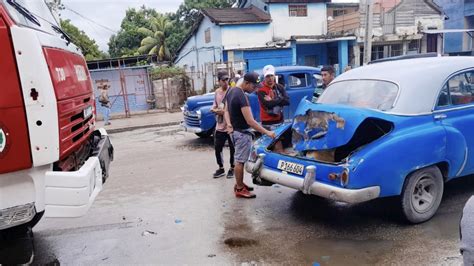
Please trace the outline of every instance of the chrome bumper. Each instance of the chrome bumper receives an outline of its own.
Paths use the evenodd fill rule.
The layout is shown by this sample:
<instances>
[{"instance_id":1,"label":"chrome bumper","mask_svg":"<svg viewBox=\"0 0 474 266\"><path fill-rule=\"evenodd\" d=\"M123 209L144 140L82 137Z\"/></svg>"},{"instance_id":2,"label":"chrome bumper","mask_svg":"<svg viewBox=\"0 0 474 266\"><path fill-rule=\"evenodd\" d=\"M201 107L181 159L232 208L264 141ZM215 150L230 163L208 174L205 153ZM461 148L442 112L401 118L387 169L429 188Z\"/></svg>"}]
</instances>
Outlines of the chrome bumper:
<instances>
[{"instance_id":1,"label":"chrome bumper","mask_svg":"<svg viewBox=\"0 0 474 266\"><path fill-rule=\"evenodd\" d=\"M316 166L307 166L306 169L307 175L303 178L299 178L285 173L264 168L263 163L265 155L260 153L259 157L255 163L247 161L245 167L247 172L251 173L254 176L258 176L268 181L299 190L306 194L311 194L337 201L349 203L358 203L368 201L379 197L380 193L380 186L375 186L359 189L349 189L332 186L321 182L316 181L315 174L316 170Z\"/></svg>"},{"instance_id":2,"label":"chrome bumper","mask_svg":"<svg viewBox=\"0 0 474 266\"><path fill-rule=\"evenodd\" d=\"M187 126L184 122L183 120L180 124L181 128L186 132L197 133L201 133L202 131L202 129L198 127L193 127Z\"/></svg>"}]
</instances>

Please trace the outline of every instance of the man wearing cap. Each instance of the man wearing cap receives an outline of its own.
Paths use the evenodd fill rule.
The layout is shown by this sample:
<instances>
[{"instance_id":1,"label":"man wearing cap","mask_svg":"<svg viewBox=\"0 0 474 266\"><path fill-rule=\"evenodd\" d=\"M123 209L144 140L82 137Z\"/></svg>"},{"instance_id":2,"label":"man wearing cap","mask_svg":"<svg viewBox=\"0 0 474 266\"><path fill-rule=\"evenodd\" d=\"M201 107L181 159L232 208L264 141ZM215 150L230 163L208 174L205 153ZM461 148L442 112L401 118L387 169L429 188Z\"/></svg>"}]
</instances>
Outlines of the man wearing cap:
<instances>
[{"instance_id":1,"label":"man wearing cap","mask_svg":"<svg viewBox=\"0 0 474 266\"><path fill-rule=\"evenodd\" d=\"M236 197L249 198L254 198L257 196L249 191L254 189L249 187L243 182L244 172L244 165L249 156L252 144L252 133L249 128L251 128L274 139L275 137L275 132L264 129L260 124L254 120L250 106L248 97L244 92L251 93L254 91L258 81L258 74L254 72L249 72L244 75L242 83L236 87L230 88L225 97L225 117L228 128L228 133L232 135L233 141L235 148L235 173L236 183L234 187L234 192Z\"/></svg>"},{"instance_id":2,"label":"man wearing cap","mask_svg":"<svg viewBox=\"0 0 474 266\"><path fill-rule=\"evenodd\" d=\"M216 117L216 129L214 133L214 138L215 154L217 163L219 167L213 175L214 178L218 178L224 176L225 172L222 153L226 141L228 141L230 152L230 167L227 173L227 178L232 178L234 175L234 152L235 154L234 146L232 140L230 136L227 132L227 127L226 123L224 119L224 104L223 100L229 86L228 84L229 78L227 71L223 70L218 72L218 76L219 88L215 91L215 95L214 102L212 107L211 112L215 113Z\"/></svg>"},{"instance_id":3,"label":"man wearing cap","mask_svg":"<svg viewBox=\"0 0 474 266\"><path fill-rule=\"evenodd\" d=\"M262 84L263 86L259 89L257 93L259 101L260 107L260 117L262 124L266 129L273 130L277 125L281 124L284 120L283 111L283 107L289 105L289 98L284 88L281 84L277 84L275 80L275 69L272 65L268 65L263 68L264 80Z\"/></svg>"}]
</instances>

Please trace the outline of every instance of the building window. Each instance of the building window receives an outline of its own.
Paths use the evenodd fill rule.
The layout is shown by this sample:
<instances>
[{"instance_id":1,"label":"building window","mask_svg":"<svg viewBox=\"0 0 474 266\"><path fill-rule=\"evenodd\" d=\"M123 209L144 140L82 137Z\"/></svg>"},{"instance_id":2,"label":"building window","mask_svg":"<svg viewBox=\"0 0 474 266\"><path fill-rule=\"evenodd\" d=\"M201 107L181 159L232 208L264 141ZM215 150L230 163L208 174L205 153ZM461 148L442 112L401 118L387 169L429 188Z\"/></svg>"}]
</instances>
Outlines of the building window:
<instances>
[{"instance_id":1,"label":"building window","mask_svg":"<svg viewBox=\"0 0 474 266\"><path fill-rule=\"evenodd\" d=\"M371 60L375 60L384 58L384 46L382 45L375 45L377 46L372 46L372 51Z\"/></svg>"},{"instance_id":2,"label":"building window","mask_svg":"<svg viewBox=\"0 0 474 266\"><path fill-rule=\"evenodd\" d=\"M307 15L307 5L289 5L289 16L292 17L306 17Z\"/></svg>"},{"instance_id":3,"label":"building window","mask_svg":"<svg viewBox=\"0 0 474 266\"><path fill-rule=\"evenodd\" d=\"M408 47L408 52L406 53L411 54L415 54L419 53L419 41L417 40L411 40L413 41L409 42Z\"/></svg>"},{"instance_id":4,"label":"building window","mask_svg":"<svg viewBox=\"0 0 474 266\"><path fill-rule=\"evenodd\" d=\"M210 28L207 28L205 31L205 43L210 43L211 41L211 33Z\"/></svg>"},{"instance_id":5,"label":"building window","mask_svg":"<svg viewBox=\"0 0 474 266\"><path fill-rule=\"evenodd\" d=\"M392 44L390 47L390 57L397 56L398 56L402 55L403 51L403 47L402 44Z\"/></svg>"},{"instance_id":6,"label":"building window","mask_svg":"<svg viewBox=\"0 0 474 266\"><path fill-rule=\"evenodd\" d=\"M337 10L339 9L335 9L334 11L333 9L333 17L335 17L347 14L348 12L348 10L341 9Z\"/></svg>"}]
</instances>

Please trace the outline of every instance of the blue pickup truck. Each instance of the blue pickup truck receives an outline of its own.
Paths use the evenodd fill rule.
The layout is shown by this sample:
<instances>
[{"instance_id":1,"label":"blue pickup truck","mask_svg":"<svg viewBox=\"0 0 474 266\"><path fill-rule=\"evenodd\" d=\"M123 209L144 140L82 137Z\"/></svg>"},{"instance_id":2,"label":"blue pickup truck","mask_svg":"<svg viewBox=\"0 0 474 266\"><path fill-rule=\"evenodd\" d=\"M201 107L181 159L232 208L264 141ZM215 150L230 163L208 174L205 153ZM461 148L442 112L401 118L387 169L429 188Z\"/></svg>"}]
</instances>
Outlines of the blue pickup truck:
<instances>
[{"instance_id":1,"label":"blue pickup truck","mask_svg":"<svg viewBox=\"0 0 474 266\"><path fill-rule=\"evenodd\" d=\"M303 66L283 66L275 68L276 75L278 82L284 86L290 98L290 105L284 108L284 115L285 119L292 119L299 103L304 97L311 98L318 84L321 80L320 72L320 68ZM184 119L181 125L185 131L194 133L200 137L208 137L212 135L214 131L216 123L214 114L210 111L214 100L214 93L206 93L208 94L189 97L182 108ZM260 121L260 112L257 94L252 93L249 98L253 115L256 120Z\"/></svg>"}]
</instances>

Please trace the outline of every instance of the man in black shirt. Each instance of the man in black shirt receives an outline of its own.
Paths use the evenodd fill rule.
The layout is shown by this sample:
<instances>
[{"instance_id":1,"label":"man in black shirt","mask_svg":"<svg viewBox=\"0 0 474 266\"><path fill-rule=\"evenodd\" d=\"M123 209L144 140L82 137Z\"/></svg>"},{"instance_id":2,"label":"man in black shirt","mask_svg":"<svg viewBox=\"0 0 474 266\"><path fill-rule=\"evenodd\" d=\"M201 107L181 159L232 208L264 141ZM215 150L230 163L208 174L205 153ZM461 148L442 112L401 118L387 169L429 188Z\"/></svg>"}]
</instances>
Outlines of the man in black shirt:
<instances>
[{"instance_id":1,"label":"man in black shirt","mask_svg":"<svg viewBox=\"0 0 474 266\"><path fill-rule=\"evenodd\" d=\"M247 95L244 92L251 93L255 90L256 85L258 82L258 74L254 72L250 72L244 75L242 84L238 85L230 89L229 90L225 98L225 117L228 127L228 133L232 135L233 141L235 148L235 167L234 172L236 179L236 185L234 186L234 190L236 197L249 198L254 198L257 196L250 192L251 188L244 184L243 180L244 172L244 165L248 158L250 153L252 142L252 135L250 128L255 130L272 138L275 138L275 132L267 130L254 120Z\"/></svg>"}]
</instances>

